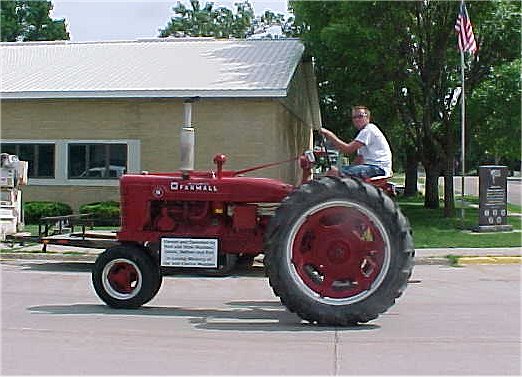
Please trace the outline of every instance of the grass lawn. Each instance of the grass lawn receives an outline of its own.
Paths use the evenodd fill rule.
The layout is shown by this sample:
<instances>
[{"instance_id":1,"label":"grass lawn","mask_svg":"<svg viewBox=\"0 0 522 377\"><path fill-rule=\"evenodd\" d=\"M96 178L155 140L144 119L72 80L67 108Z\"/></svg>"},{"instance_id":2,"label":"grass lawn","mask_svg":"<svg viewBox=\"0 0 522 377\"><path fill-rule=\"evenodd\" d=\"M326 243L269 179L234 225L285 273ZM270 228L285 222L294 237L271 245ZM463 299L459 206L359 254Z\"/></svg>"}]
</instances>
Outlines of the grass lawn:
<instances>
[{"instance_id":1,"label":"grass lawn","mask_svg":"<svg viewBox=\"0 0 522 377\"><path fill-rule=\"evenodd\" d=\"M508 224L513 225L513 232L475 233L470 230L478 224L478 207L466 207L464 223L460 220L460 208L456 208L456 218L444 218L443 213L443 202L439 209L427 209L423 207L423 197L415 198L400 198L398 201L402 211L409 219L413 229L414 244L416 248L438 248L467 247L471 248L490 247L522 247L522 224L520 215L513 215L508 217ZM508 213L522 213L521 206L508 205ZM464 197L469 204L478 204L478 198L470 197Z\"/></svg>"}]
</instances>

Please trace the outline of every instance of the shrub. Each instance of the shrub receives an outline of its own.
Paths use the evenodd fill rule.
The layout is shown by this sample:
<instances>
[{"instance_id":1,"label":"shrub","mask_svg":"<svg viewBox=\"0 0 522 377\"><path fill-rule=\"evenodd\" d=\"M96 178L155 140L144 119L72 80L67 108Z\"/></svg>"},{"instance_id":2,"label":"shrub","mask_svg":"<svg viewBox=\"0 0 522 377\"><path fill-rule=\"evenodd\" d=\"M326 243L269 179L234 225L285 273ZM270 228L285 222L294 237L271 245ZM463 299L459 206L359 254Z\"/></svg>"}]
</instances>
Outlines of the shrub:
<instances>
[{"instance_id":1,"label":"shrub","mask_svg":"<svg viewBox=\"0 0 522 377\"><path fill-rule=\"evenodd\" d=\"M80 206L79 211L81 213L88 213L92 214L92 219L95 225L108 226L116 226L120 224L120 209L119 202L113 201L107 201L103 202L99 202L91 203Z\"/></svg>"},{"instance_id":2,"label":"shrub","mask_svg":"<svg viewBox=\"0 0 522 377\"><path fill-rule=\"evenodd\" d=\"M72 208L68 205L64 203L57 202L35 201L24 203L23 207L24 211L24 220L26 224L37 224L42 217L55 216L60 216L69 215L73 213Z\"/></svg>"}]
</instances>

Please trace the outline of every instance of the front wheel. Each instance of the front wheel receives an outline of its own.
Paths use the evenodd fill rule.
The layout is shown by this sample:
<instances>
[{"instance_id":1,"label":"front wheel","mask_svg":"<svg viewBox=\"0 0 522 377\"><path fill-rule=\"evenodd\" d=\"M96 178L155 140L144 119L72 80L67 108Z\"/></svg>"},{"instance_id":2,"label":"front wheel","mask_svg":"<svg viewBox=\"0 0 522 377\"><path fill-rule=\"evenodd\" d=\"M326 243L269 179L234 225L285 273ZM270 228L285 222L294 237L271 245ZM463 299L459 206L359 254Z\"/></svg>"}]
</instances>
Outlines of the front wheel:
<instances>
[{"instance_id":1,"label":"front wheel","mask_svg":"<svg viewBox=\"0 0 522 377\"><path fill-rule=\"evenodd\" d=\"M349 325L374 319L389 308L402 293L412 272L414 253L409 223L392 200L380 190L357 179L326 177L320 180L308 182L286 198L278 209L267 231L265 265L270 284L276 294L290 311L311 322L326 325Z\"/></svg>"},{"instance_id":2,"label":"front wheel","mask_svg":"<svg viewBox=\"0 0 522 377\"><path fill-rule=\"evenodd\" d=\"M156 294L161 286L162 278L159 267L155 262L153 257L149 255L146 251L136 246L124 245L120 245L110 248L99 255L94 265L92 273L92 280L94 288L98 296L106 303L110 306L116 308L137 308L151 300Z\"/></svg>"}]
</instances>

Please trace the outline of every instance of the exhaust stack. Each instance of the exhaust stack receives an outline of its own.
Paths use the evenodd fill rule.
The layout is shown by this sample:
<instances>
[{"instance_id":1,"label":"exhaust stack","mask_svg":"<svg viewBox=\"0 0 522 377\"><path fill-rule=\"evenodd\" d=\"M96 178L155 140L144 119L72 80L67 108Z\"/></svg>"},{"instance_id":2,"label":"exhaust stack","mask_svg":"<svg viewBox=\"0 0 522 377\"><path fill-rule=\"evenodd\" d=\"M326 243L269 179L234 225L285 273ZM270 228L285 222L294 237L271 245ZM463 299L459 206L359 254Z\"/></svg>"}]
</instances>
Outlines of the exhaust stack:
<instances>
[{"instance_id":1,"label":"exhaust stack","mask_svg":"<svg viewBox=\"0 0 522 377\"><path fill-rule=\"evenodd\" d=\"M181 164L180 169L185 175L189 172L194 171L194 150L195 138L194 129L191 124L192 116L192 103L198 99L196 98L187 99L184 103L184 123L182 129L181 128L180 142Z\"/></svg>"}]
</instances>

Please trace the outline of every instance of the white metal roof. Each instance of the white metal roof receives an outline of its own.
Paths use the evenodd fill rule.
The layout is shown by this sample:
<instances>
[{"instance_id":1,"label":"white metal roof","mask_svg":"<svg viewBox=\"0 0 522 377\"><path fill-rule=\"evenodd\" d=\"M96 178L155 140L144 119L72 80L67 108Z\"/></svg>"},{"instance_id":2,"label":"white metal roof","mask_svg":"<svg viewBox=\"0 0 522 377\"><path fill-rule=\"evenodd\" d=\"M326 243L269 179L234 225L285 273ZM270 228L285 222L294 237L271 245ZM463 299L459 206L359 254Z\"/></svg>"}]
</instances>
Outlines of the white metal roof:
<instances>
[{"instance_id":1,"label":"white metal roof","mask_svg":"<svg viewBox=\"0 0 522 377\"><path fill-rule=\"evenodd\" d=\"M0 43L1 63L1 98L113 98L190 97L194 96L209 97L284 97L293 74L303 54L304 47L298 39L256 40L218 40L206 38L166 38L149 40L75 43L66 41L44 42Z\"/></svg>"}]
</instances>

